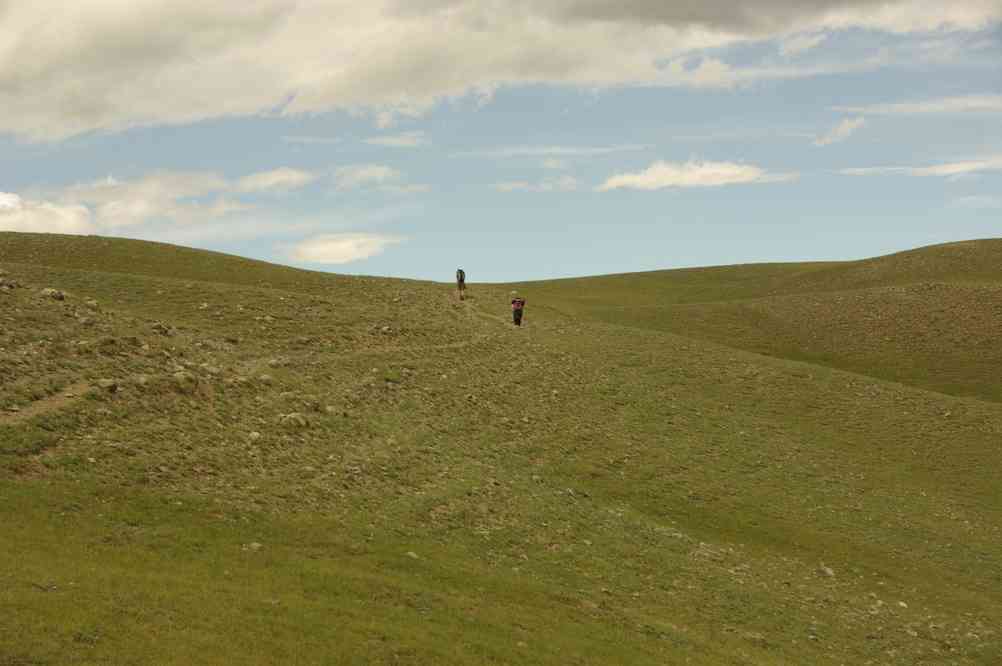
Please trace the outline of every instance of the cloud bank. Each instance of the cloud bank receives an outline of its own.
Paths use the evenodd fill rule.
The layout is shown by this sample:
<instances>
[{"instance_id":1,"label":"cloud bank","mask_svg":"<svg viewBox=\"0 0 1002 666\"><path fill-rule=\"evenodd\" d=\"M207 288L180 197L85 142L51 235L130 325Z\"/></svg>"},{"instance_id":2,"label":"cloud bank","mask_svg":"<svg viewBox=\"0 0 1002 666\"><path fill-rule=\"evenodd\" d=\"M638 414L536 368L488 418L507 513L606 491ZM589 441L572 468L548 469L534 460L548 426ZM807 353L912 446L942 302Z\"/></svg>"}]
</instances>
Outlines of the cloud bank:
<instances>
[{"instance_id":1,"label":"cloud bank","mask_svg":"<svg viewBox=\"0 0 1002 666\"><path fill-rule=\"evenodd\" d=\"M110 176L98 181L73 185L29 199L13 193L0 193L0 230L32 232L73 233L107 233L152 222L164 221L184 225L210 221L252 209L254 205L235 197L286 192L300 188L314 181L317 176L308 172L285 167L257 173L232 181L212 172L182 172L160 171L132 180L122 181Z\"/></svg>"},{"instance_id":2,"label":"cloud bank","mask_svg":"<svg viewBox=\"0 0 1002 666\"><path fill-rule=\"evenodd\" d=\"M766 67L737 69L710 57L691 67L688 58L701 50L760 40L784 40L788 54L818 47L821 33L855 27L899 33L983 29L1002 20L1002 5L996 0L773 0L683 2L596 0L398 0L348 1L246 0L237 4L196 0L92 0L70 3L59 0L11 0L3 4L3 28L0 32L0 131L38 140L56 140L87 131L118 131L129 127L188 123L211 118L257 114L308 114L340 109L368 109L384 127L398 118L419 114L440 100L472 94L486 100L498 86L542 83L602 87L638 84L724 86L757 79L815 75L831 68Z\"/></svg>"}]
</instances>

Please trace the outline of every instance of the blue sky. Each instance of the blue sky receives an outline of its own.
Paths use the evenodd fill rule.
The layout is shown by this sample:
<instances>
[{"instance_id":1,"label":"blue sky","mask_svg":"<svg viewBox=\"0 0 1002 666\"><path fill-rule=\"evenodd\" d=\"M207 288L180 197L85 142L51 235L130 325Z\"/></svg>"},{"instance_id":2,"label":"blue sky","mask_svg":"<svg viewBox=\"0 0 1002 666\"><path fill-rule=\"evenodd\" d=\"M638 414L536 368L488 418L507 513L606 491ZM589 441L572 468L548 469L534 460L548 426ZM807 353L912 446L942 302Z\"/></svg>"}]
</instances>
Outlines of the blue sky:
<instances>
[{"instance_id":1,"label":"blue sky","mask_svg":"<svg viewBox=\"0 0 1002 666\"><path fill-rule=\"evenodd\" d=\"M896 1L754 0L737 13L723 0L689 3L544 0L534 3L451 0L310 3L264 0L211 7L186 0L89 0L57 13L54 3L16 1L0 5L0 230L101 234L179 243L319 270L448 280L459 265L472 280L515 280L730 263L858 258L939 242L1002 235L1002 5L998 0Z\"/></svg>"}]
</instances>

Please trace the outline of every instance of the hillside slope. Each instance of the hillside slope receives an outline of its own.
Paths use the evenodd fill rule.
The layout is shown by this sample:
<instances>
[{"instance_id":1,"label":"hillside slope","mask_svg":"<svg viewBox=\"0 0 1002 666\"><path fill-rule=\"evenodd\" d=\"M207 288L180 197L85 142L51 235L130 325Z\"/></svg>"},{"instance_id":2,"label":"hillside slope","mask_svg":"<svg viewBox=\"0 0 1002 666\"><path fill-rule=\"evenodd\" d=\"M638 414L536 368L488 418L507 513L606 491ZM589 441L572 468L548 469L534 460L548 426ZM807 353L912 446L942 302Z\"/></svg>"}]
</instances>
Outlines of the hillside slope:
<instances>
[{"instance_id":1,"label":"hillside slope","mask_svg":"<svg viewBox=\"0 0 1002 666\"><path fill-rule=\"evenodd\" d=\"M782 320L784 299L827 299L815 292L768 292L833 266L747 267L688 272L683 282L649 288L677 293L675 315L689 307L708 322L677 333L628 309L629 289L604 303L594 287L576 300L565 283L524 286L530 305L523 330L507 325L506 287L470 286L471 300L460 305L446 285L325 275L257 264L241 275L239 260L188 250L157 258L163 246L56 237L56 253L39 237L6 235L0 267L19 287L0 294L0 664L196 663L801 664L992 664L1002 655L1002 498L995 472L1002 461L1002 405L738 348L757 330L736 317L732 338L710 336L723 316L697 300L745 287L743 308ZM905 311L941 305L942 292L908 287ZM977 301L993 283L980 279L964 285ZM898 287L853 287L871 299Z\"/></svg>"},{"instance_id":2,"label":"hillside slope","mask_svg":"<svg viewBox=\"0 0 1002 666\"><path fill-rule=\"evenodd\" d=\"M808 361L951 394L1002 401L1002 386L997 377L997 368L1002 366L1002 346L996 340L1002 317L1002 240L983 240L936 246L858 262L721 267L594 278L581 281L554 281L521 285L549 307L578 318L671 332L783 358Z\"/></svg>"}]
</instances>

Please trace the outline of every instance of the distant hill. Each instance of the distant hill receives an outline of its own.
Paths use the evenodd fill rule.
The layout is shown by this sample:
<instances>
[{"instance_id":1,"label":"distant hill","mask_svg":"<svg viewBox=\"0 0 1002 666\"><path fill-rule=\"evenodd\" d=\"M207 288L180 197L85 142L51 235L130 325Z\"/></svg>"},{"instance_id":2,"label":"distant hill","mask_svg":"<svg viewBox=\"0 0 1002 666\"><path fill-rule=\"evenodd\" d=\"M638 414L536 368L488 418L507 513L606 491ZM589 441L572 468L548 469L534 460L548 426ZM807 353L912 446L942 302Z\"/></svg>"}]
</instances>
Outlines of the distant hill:
<instances>
[{"instance_id":1,"label":"distant hill","mask_svg":"<svg viewBox=\"0 0 1002 666\"><path fill-rule=\"evenodd\" d=\"M1002 384L995 369L1002 367L1002 348L997 339L1002 308L1002 240L995 239L939 245L868 260L841 263L756 265L670 271L523 284L522 288L546 305L576 317L667 331L780 357L814 362L958 395L969 395L1002 401Z\"/></svg>"},{"instance_id":2,"label":"distant hill","mask_svg":"<svg viewBox=\"0 0 1002 666\"><path fill-rule=\"evenodd\" d=\"M288 267L226 254L154 242L93 236L81 236L0 232L0 262L21 263L104 273L123 273L158 278L194 280L267 288L296 290L302 292L313 292L329 288L333 283L332 274ZM366 279L352 276L338 276L337 281L361 282ZM399 280L383 279L389 282L404 282Z\"/></svg>"}]
</instances>

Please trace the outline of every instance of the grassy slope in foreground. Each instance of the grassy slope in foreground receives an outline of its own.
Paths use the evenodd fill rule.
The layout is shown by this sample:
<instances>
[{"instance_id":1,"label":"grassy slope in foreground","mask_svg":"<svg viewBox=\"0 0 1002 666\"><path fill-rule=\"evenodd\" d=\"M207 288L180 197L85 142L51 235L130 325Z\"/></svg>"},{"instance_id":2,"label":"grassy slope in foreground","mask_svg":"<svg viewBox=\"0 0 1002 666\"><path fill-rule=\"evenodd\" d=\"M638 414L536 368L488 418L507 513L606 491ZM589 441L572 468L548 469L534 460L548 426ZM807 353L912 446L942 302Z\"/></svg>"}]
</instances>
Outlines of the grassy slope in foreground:
<instances>
[{"instance_id":1,"label":"grassy slope in foreground","mask_svg":"<svg viewBox=\"0 0 1002 666\"><path fill-rule=\"evenodd\" d=\"M254 279L230 269L244 261L181 249L176 267L150 243L131 246L145 258L139 276L116 241L103 241L99 263L93 239L53 238L58 255L36 237L0 234L0 267L29 287L0 295L0 411L0 451L0 663L685 663L997 663L1002 601L999 466L1002 410L996 402L959 398L818 365L764 356L702 340L701 328L677 334L591 318L568 298L551 309L543 285L527 287L531 315L524 331L505 326L505 291L471 286L472 301L460 308L443 285L320 275L254 263ZM763 298L825 266L790 266L692 271L704 301L713 290ZM40 296L47 285L70 293L62 303ZM118 391L76 388L110 377ZM690 286L667 279L658 287L682 294ZM608 297L617 308L633 297L630 289Z\"/></svg>"}]
</instances>

